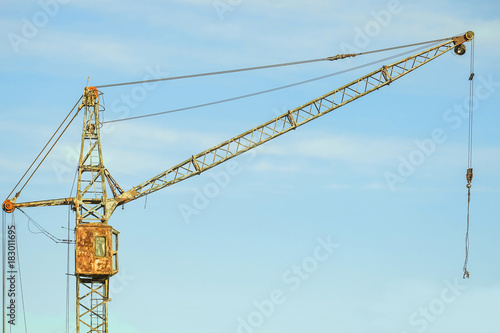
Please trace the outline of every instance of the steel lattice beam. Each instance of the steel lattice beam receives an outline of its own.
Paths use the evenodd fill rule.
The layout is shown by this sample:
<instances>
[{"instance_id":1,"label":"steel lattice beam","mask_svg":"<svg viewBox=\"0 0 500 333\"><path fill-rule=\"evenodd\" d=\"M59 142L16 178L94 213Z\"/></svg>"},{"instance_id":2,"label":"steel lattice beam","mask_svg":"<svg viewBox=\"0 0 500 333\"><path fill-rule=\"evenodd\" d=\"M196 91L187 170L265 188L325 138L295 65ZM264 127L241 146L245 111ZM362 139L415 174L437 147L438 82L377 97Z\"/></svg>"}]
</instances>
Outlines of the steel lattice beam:
<instances>
[{"instance_id":1,"label":"steel lattice beam","mask_svg":"<svg viewBox=\"0 0 500 333\"><path fill-rule=\"evenodd\" d=\"M412 56L383 67L320 97L273 119L261 125L196 155L122 194L116 198L113 207L120 205L174 184L178 182L199 174L228 160L294 129L368 94L390 84L396 80L445 53L451 50L457 45L466 41L465 36L447 41Z\"/></svg>"},{"instance_id":2,"label":"steel lattice beam","mask_svg":"<svg viewBox=\"0 0 500 333\"><path fill-rule=\"evenodd\" d=\"M93 332L108 333L108 320L107 320L109 293L109 279L107 278L97 280L90 278L77 277L77 332Z\"/></svg>"},{"instance_id":3,"label":"steel lattice beam","mask_svg":"<svg viewBox=\"0 0 500 333\"><path fill-rule=\"evenodd\" d=\"M106 191L106 174L103 162L100 139L99 106L99 96L97 90L91 90L86 88L84 93L83 104L85 108L78 175L77 196L74 203L76 214L76 223L77 227L82 224L97 223L107 224L106 209L107 196ZM97 277L76 274L77 302L77 333L84 332L91 332L108 333L109 276L105 275ZM77 240L77 252L79 243L89 239Z\"/></svg>"}]
</instances>

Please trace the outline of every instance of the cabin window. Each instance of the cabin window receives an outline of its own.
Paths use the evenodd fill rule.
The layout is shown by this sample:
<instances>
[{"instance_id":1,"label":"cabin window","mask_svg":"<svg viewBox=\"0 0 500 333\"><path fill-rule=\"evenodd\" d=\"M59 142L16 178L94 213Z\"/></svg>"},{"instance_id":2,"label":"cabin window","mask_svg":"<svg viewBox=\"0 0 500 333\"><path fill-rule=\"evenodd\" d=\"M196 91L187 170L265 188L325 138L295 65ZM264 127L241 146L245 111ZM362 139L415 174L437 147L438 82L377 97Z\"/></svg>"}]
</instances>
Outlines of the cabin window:
<instances>
[{"instance_id":1,"label":"cabin window","mask_svg":"<svg viewBox=\"0 0 500 333\"><path fill-rule=\"evenodd\" d=\"M106 237L102 236L97 236L95 239L95 253L96 257L105 257L106 255Z\"/></svg>"}]
</instances>

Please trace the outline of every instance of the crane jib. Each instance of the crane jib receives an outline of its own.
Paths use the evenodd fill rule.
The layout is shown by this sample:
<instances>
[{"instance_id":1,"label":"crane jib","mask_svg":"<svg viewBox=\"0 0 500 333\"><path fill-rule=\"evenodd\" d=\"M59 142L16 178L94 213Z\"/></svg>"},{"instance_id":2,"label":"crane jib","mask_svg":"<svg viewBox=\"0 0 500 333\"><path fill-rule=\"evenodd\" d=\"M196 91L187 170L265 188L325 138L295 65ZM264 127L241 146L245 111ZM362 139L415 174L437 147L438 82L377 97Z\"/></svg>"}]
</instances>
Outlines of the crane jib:
<instances>
[{"instance_id":1,"label":"crane jib","mask_svg":"<svg viewBox=\"0 0 500 333\"><path fill-rule=\"evenodd\" d=\"M169 186L203 172L304 124L385 86L467 41L473 39L473 33L469 31L466 35L454 38L409 57L385 66L301 106L287 112L263 124L196 155L164 172L137 186L117 198L117 204L122 204Z\"/></svg>"}]
</instances>

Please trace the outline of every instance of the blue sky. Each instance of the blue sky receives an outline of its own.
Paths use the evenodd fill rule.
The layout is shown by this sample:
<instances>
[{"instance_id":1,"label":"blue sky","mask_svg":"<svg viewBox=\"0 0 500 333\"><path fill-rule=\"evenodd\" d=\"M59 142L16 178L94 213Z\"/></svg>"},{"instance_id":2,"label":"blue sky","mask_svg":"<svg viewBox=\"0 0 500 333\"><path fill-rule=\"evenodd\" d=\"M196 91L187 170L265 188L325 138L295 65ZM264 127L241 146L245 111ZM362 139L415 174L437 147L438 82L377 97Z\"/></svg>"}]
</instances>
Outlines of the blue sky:
<instances>
[{"instance_id":1,"label":"blue sky","mask_svg":"<svg viewBox=\"0 0 500 333\"><path fill-rule=\"evenodd\" d=\"M321 118L206 173L133 202L116 211L110 222L120 233L120 273L111 281L110 332L246 333L345 332L397 333L495 331L500 323L499 245L500 145L498 105L500 98L500 73L498 40L500 5L494 1L339 1L224 0L152 1L3 1L0 5L0 63L2 100L0 178L1 195L6 196L82 93L89 76L91 86L325 57L347 52L361 52L453 36L472 29L475 33L475 75L474 178L472 186L469 280L462 280L466 213L467 119L461 116L468 101L470 52L461 57L448 53L387 87ZM122 187L128 189L210 147L334 89L381 66L375 66L258 97L156 117L104 125L102 132L105 165ZM386 54L359 57L355 59L140 86L104 88L105 120L148 114L241 95L313 78L380 59ZM22 214L16 212L28 328L38 332L65 332L67 246L55 243L34 231ZM82 117L78 117L19 198L24 201L65 197L70 193L77 158ZM26 209L27 213L58 238L66 237L67 207ZM425 156L391 187L386 178L387 173L397 174L414 156ZM71 319L74 323L74 280L70 280ZM11 331L23 331L20 324Z\"/></svg>"}]
</instances>

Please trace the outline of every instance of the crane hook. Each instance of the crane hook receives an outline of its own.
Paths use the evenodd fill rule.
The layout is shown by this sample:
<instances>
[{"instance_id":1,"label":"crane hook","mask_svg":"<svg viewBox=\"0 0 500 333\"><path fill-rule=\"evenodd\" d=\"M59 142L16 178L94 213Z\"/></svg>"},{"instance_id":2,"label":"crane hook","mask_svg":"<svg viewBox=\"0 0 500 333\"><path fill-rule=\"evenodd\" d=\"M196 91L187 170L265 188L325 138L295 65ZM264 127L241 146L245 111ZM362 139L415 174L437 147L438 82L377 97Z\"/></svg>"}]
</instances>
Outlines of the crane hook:
<instances>
[{"instance_id":1,"label":"crane hook","mask_svg":"<svg viewBox=\"0 0 500 333\"><path fill-rule=\"evenodd\" d=\"M471 183L473 176L473 170L474 169L470 168L468 169L467 170L466 177L467 183L466 187L469 188L471 187Z\"/></svg>"}]
</instances>

